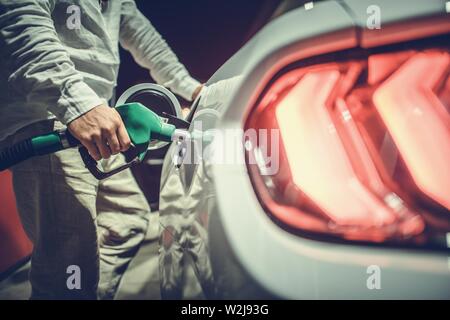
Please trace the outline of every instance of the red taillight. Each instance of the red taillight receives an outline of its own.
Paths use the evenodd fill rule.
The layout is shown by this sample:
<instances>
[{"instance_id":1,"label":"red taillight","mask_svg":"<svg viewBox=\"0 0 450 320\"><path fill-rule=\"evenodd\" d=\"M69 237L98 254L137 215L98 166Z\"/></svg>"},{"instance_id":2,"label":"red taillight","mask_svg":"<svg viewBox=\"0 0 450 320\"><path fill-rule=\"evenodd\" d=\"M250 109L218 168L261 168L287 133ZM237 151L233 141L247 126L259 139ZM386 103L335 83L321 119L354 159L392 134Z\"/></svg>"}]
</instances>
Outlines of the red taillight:
<instances>
[{"instance_id":1,"label":"red taillight","mask_svg":"<svg viewBox=\"0 0 450 320\"><path fill-rule=\"evenodd\" d=\"M265 146L259 141L253 144L247 155L251 175L258 195L269 212L278 220L289 226L303 231L332 235L347 239L376 242L412 240L423 243L430 228L446 232L450 230L450 77L450 53L446 50L434 50L376 54L365 59L317 65L294 69L277 78L266 91L247 121L246 129L278 129L280 134L279 148L273 145ZM260 160L261 149L268 149L270 153L278 152L279 170L272 175L263 175L265 162Z\"/></svg>"}]
</instances>

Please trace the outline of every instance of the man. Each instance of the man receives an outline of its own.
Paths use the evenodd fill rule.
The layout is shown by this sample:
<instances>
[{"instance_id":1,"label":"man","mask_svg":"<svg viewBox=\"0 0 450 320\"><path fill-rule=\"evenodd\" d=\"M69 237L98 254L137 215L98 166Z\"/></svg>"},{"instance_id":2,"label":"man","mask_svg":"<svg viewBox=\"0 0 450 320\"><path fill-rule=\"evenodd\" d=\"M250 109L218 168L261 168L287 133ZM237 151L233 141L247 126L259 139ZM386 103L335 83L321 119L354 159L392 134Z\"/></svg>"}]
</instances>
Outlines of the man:
<instances>
[{"instance_id":1,"label":"man","mask_svg":"<svg viewBox=\"0 0 450 320\"><path fill-rule=\"evenodd\" d=\"M108 106L107 101L111 98L116 82L119 65L119 43L132 54L137 63L149 70L156 81L189 100L194 99L201 88L201 84L192 78L159 34L137 8L133 0L102 1L94 0L0 0L0 94L2 98L0 105L0 149L28 137L67 126L73 135L78 138L96 160L102 159L104 170L116 166L121 157L109 157L125 150L131 145L128 134L117 112ZM34 245L30 277L33 299L96 299L98 290L99 298L113 298L122 275L145 235L150 209L129 170L99 183L85 168L76 149L69 149L51 155L33 158L12 168L15 194L23 226Z\"/></svg>"}]
</instances>

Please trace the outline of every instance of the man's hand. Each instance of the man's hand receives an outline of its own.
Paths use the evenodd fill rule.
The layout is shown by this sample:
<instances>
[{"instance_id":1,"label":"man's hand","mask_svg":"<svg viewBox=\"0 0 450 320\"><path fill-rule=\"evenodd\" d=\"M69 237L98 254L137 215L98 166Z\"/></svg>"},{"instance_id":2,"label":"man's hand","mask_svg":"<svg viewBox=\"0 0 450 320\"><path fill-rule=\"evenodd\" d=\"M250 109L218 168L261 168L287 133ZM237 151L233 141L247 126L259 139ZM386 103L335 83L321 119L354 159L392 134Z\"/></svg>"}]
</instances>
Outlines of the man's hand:
<instances>
[{"instance_id":1,"label":"man's hand","mask_svg":"<svg viewBox=\"0 0 450 320\"><path fill-rule=\"evenodd\" d=\"M197 97L201 91L204 86L203 84L202 84L198 86L194 91L192 95L192 101L194 101Z\"/></svg>"},{"instance_id":2,"label":"man's hand","mask_svg":"<svg viewBox=\"0 0 450 320\"><path fill-rule=\"evenodd\" d=\"M116 154L122 151L126 151L130 146L131 142L122 119L116 110L105 105L99 105L91 110L68 124L68 129L88 150L91 156L97 161L102 158L107 159L113 154Z\"/></svg>"}]
</instances>

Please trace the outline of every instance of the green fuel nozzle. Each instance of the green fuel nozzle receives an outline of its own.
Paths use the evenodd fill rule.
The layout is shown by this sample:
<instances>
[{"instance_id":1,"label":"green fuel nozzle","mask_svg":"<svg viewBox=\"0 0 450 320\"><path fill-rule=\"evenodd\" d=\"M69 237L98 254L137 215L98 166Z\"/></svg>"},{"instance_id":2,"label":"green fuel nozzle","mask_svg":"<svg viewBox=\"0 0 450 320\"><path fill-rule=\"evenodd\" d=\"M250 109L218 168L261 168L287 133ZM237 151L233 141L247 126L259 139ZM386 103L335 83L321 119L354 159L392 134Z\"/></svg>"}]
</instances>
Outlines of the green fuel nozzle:
<instances>
[{"instance_id":1,"label":"green fuel nozzle","mask_svg":"<svg viewBox=\"0 0 450 320\"><path fill-rule=\"evenodd\" d=\"M170 141L172 140L172 136L176 129L174 125L166 123L163 118L160 117L155 113L141 104L139 103L128 103L116 107L116 109L120 115L124 123L133 146L125 155L126 157L137 156L142 160L144 158L151 140Z\"/></svg>"},{"instance_id":2,"label":"green fuel nozzle","mask_svg":"<svg viewBox=\"0 0 450 320\"><path fill-rule=\"evenodd\" d=\"M132 145L128 150L124 152L126 163L119 167L108 172L104 172L99 169L96 162L82 145L67 129L62 131L55 131L50 133L29 138L13 145L0 152L0 171L7 169L31 157L53 153L65 149L79 146L82 159L89 170L97 179L101 180L132 166L137 163L141 162L144 158L151 140L171 141L176 129L174 125L165 122L165 120L143 105L139 103L128 103L115 107L124 123L130 138Z\"/></svg>"}]
</instances>

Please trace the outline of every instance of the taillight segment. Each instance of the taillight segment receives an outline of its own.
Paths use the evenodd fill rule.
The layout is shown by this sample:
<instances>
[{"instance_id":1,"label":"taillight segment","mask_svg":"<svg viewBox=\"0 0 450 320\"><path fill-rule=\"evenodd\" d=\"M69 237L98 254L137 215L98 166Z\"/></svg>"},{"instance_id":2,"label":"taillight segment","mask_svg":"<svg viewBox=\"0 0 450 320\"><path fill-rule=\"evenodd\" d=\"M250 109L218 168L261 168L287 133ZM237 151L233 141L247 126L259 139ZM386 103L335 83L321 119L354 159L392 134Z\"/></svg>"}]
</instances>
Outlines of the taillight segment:
<instances>
[{"instance_id":1,"label":"taillight segment","mask_svg":"<svg viewBox=\"0 0 450 320\"><path fill-rule=\"evenodd\" d=\"M374 105L380 115L401 155L409 172L418 188L428 196L450 210L450 116L444 105L435 92L448 78L448 68L450 64L450 55L446 52L433 51L435 52L417 53L409 59L378 87L373 96Z\"/></svg>"},{"instance_id":2,"label":"taillight segment","mask_svg":"<svg viewBox=\"0 0 450 320\"><path fill-rule=\"evenodd\" d=\"M247 153L248 159L254 159L257 165L249 165L251 177L261 201L273 217L287 225L303 231L330 235L351 240L377 242L392 241L399 242L412 241L418 243L427 242L429 233L450 231L450 76L450 55L448 50L432 49L423 51L407 51L375 54L363 59L309 66L291 70L277 78L269 87L247 120L246 129L278 129L280 134L279 148L273 145L265 146L258 141ZM258 159L262 148L279 153L279 171L272 175L263 175L265 162Z\"/></svg>"}]
</instances>

